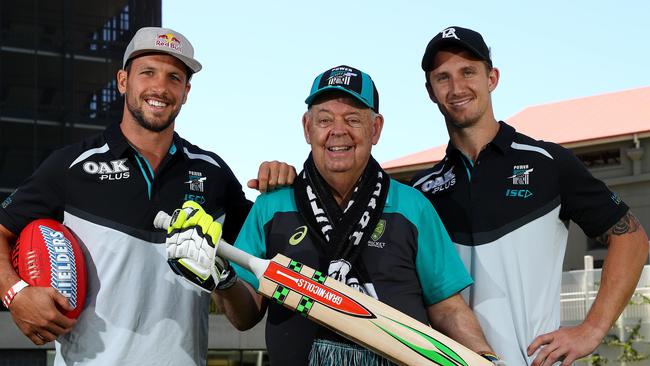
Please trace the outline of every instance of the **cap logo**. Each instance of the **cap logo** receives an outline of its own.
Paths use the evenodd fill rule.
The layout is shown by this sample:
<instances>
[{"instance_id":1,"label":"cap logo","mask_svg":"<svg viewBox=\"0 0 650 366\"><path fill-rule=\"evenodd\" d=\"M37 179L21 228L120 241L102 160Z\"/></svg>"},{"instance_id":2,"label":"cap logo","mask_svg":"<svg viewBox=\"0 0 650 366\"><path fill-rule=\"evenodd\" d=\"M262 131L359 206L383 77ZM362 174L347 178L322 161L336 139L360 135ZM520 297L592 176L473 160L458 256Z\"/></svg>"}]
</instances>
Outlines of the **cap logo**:
<instances>
[{"instance_id":1,"label":"cap logo","mask_svg":"<svg viewBox=\"0 0 650 366\"><path fill-rule=\"evenodd\" d=\"M328 78L328 85L350 85L351 77L359 76L351 70L353 69L343 68L332 69L330 76Z\"/></svg>"},{"instance_id":2,"label":"cap logo","mask_svg":"<svg viewBox=\"0 0 650 366\"><path fill-rule=\"evenodd\" d=\"M181 46L181 41L171 33L166 33L168 34L162 34L157 37L155 44L156 47L167 47L180 52L182 45Z\"/></svg>"},{"instance_id":3,"label":"cap logo","mask_svg":"<svg viewBox=\"0 0 650 366\"><path fill-rule=\"evenodd\" d=\"M455 31L456 31L455 28L451 27L453 28L448 28L442 31L442 38L454 38L458 40L461 40L456 36Z\"/></svg>"}]
</instances>

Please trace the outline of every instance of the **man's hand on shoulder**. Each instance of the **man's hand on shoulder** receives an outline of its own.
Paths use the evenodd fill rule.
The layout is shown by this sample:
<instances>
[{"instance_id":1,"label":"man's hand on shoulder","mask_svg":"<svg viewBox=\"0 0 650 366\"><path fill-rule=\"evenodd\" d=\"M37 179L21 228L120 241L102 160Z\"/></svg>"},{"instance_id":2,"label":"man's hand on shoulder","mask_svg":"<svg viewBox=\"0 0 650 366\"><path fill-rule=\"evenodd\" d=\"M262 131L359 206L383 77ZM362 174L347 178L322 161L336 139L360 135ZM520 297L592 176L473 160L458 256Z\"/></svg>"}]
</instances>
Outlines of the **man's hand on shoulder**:
<instances>
[{"instance_id":1,"label":"man's hand on shoulder","mask_svg":"<svg viewBox=\"0 0 650 366\"><path fill-rule=\"evenodd\" d=\"M247 186L252 189L255 189L263 193L274 190L276 188L291 185L295 179L296 175L296 172L294 167L286 163L277 161L272 161L270 162L266 161L262 162L258 170L258 175L257 179L252 179L248 181Z\"/></svg>"}]
</instances>

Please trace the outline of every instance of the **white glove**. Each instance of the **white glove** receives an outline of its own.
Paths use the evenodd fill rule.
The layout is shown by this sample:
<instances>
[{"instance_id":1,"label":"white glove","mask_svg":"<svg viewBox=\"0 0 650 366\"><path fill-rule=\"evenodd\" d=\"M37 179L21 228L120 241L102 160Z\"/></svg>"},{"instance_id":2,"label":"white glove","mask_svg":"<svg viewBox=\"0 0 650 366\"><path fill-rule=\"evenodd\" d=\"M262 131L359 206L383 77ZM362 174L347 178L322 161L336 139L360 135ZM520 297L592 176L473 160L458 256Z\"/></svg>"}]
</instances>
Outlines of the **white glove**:
<instances>
[{"instance_id":1,"label":"white glove","mask_svg":"<svg viewBox=\"0 0 650 366\"><path fill-rule=\"evenodd\" d=\"M231 286L236 280L236 275L227 262L216 256L216 251L222 232L222 226L220 222L213 220L212 216L206 213L200 205L192 201L188 201L183 204L182 209L175 210L167 229L166 247L168 263L174 272L206 292L211 292L217 287L223 289Z\"/></svg>"}]
</instances>

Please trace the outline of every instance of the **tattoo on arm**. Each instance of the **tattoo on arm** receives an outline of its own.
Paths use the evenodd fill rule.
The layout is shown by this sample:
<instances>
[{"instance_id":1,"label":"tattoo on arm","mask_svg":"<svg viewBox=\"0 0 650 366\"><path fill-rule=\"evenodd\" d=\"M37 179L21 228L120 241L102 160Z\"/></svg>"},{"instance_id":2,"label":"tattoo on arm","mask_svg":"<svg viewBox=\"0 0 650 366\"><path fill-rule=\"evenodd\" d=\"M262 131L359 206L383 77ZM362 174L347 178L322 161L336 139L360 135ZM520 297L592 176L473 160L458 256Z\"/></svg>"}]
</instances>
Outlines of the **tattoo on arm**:
<instances>
[{"instance_id":1,"label":"tattoo on arm","mask_svg":"<svg viewBox=\"0 0 650 366\"><path fill-rule=\"evenodd\" d=\"M619 236L627 233L631 233L635 232L639 229L640 225L639 220L629 210L619 221L604 233L596 238L596 240L608 247L611 236L614 235Z\"/></svg>"}]
</instances>

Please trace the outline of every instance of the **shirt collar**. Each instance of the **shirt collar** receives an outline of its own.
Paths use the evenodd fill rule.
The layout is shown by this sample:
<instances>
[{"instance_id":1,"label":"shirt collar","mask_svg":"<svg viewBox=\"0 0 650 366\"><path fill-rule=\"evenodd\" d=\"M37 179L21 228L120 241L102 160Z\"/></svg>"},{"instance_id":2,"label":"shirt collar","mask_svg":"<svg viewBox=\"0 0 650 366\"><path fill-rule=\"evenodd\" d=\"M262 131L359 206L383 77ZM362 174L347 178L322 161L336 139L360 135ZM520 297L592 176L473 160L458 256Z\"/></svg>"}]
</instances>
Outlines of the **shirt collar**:
<instances>
[{"instance_id":1,"label":"shirt collar","mask_svg":"<svg viewBox=\"0 0 650 366\"><path fill-rule=\"evenodd\" d=\"M514 139L516 130L513 127L502 121L499 121L499 129L496 135L490 143L486 147L487 149L491 147L504 154L509 150L512 143ZM463 153L455 147L450 140L448 143L446 150L446 156L459 156Z\"/></svg>"},{"instance_id":2,"label":"shirt collar","mask_svg":"<svg viewBox=\"0 0 650 366\"><path fill-rule=\"evenodd\" d=\"M183 153L183 142L178 133L174 132L173 137L172 144L168 152L171 155L175 156L180 155L186 158L187 160L187 156Z\"/></svg>"},{"instance_id":3,"label":"shirt collar","mask_svg":"<svg viewBox=\"0 0 650 366\"><path fill-rule=\"evenodd\" d=\"M104 132L105 139L109 146L111 153L117 158L123 157L125 153L132 148L122 131L120 127L120 123L113 123L108 126ZM178 134L174 131L172 145L170 146L169 153L171 155L177 155L186 156L182 153L183 149L183 145L182 140Z\"/></svg>"},{"instance_id":4,"label":"shirt collar","mask_svg":"<svg viewBox=\"0 0 650 366\"><path fill-rule=\"evenodd\" d=\"M490 145L495 147L499 150L504 154L509 150L514 139L515 135L515 129L511 126L500 120L499 124L500 126L497 134L491 142Z\"/></svg>"},{"instance_id":5,"label":"shirt collar","mask_svg":"<svg viewBox=\"0 0 650 366\"><path fill-rule=\"evenodd\" d=\"M104 132L104 137L109 146L112 155L113 155L117 158L121 158L130 147L128 142L122 132L119 123L113 123L108 126Z\"/></svg>"}]
</instances>

